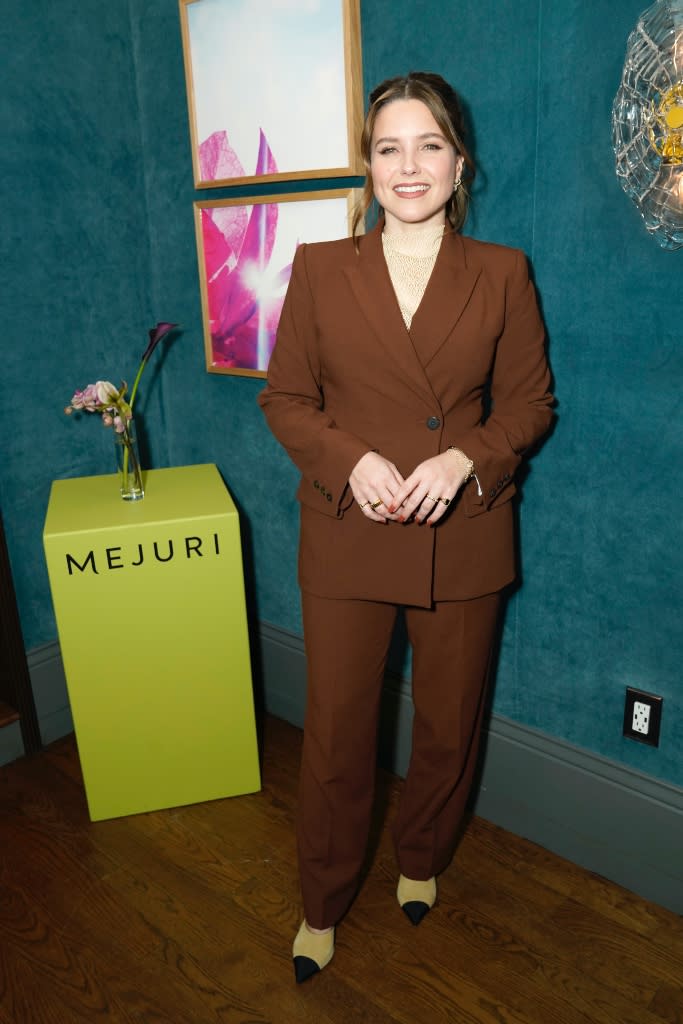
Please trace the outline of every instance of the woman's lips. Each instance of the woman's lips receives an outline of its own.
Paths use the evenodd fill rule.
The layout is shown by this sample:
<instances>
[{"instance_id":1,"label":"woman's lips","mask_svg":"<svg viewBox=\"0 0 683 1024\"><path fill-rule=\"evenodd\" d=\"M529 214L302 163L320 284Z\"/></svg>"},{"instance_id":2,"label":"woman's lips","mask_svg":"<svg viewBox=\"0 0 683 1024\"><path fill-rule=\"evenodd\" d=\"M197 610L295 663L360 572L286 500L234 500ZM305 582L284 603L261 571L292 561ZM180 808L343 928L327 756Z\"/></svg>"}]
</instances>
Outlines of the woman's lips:
<instances>
[{"instance_id":1,"label":"woman's lips","mask_svg":"<svg viewBox=\"0 0 683 1024\"><path fill-rule=\"evenodd\" d=\"M418 198L425 194L429 189L429 185L422 183L414 183L410 184L400 184L394 187L393 190L400 198L413 199Z\"/></svg>"}]
</instances>

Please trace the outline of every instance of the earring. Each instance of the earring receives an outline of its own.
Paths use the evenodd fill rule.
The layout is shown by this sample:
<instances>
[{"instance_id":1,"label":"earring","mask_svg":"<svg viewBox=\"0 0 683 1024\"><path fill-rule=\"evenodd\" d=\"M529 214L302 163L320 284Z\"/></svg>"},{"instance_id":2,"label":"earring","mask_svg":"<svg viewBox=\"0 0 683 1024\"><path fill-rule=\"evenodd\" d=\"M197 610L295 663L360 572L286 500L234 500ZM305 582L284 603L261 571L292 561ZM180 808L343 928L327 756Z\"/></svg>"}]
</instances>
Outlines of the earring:
<instances>
[{"instance_id":1,"label":"earring","mask_svg":"<svg viewBox=\"0 0 683 1024\"><path fill-rule=\"evenodd\" d=\"M461 184L461 177L460 177L454 181L453 187L453 191L455 194L458 190Z\"/></svg>"}]
</instances>

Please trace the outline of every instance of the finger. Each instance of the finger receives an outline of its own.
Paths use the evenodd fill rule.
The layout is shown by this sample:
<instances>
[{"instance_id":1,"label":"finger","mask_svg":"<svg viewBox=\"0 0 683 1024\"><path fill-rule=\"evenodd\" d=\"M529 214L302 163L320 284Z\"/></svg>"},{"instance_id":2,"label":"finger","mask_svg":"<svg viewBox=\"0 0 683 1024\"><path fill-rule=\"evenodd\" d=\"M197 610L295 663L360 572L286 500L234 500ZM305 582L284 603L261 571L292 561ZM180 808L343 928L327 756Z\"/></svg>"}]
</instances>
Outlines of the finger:
<instances>
[{"instance_id":1,"label":"finger","mask_svg":"<svg viewBox=\"0 0 683 1024\"><path fill-rule=\"evenodd\" d=\"M441 521L446 514L453 499L443 495L435 506L433 512L429 513L427 520L428 525L436 525L437 522Z\"/></svg>"},{"instance_id":2,"label":"finger","mask_svg":"<svg viewBox=\"0 0 683 1024\"><path fill-rule=\"evenodd\" d=\"M442 504L440 496L432 490L427 493L422 501L418 510L415 515L415 519L419 523L427 522L432 523L439 519L443 513L444 506Z\"/></svg>"},{"instance_id":3,"label":"finger","mask_svg":"<svg viewBox=\"0 0 683 1024\"><path fill-rule=\"evenodd\" d=\"M377 522L386 522L384 504L381 499L374 499L370 497L356 499L359 508L363 515L367 518Z\"/></svg>"},{"instance_id":4,"label":"finger","mask_svg":"<svg viewBox=\"0 0 683 1024\"><path fill-rule=\"evenodd\" d=\"M393 505L397 515L404 521L410 519L417 511L427 492L427 488L424 483L416 484L409 488L407 480L400 490L394 494Z\"/></svg>"},{"instance_id":5,"label":"finger","mask_svg":"<svg viewBox=\"0 0 683 1024\"><path fill-rule=\"evenodd\" d=\"M429 512L425 522L427 525L432 526L436 525L441 519L445 510L443 506L439 500L434 506L433 510Z\"/></svg>"},{"instance_id":6,"label":"finger","mask_svg":"<svg viewBox=\"0 0 683 1024\"><path fill-rule=\"evenodd\" d=\"M377 522L384 523L387 521L387 517L383 514L382 509L383 506L379 506L378 509L373 509L371 504L368 504L363 510L363 515L372 521Z\"/></svg>"},{"instance_id":7,"label":"finger","mask_svg":"<svg viewBox=\"0 0 683 1024\"><path fill-rule=\"evenodd\" d=\"M395 493L396 487L385 483L377 486L376 492L377 498L371 503L376 511L387 518L398 521L399 517L396 511L396 507Z\"/></svg>"},{"instance_id":8,"label":"finger","mask_svg":"<svg viewBox=\"0 0 683 1024\"><path fill-rule=\"evenodd\" d=\"M403 505L405 505L407 500L411 495L415 486L415 482L411 483L411 478L408 478L395 490L393 496L394 508L396 509Z\"/></svg>"}]
</instances>

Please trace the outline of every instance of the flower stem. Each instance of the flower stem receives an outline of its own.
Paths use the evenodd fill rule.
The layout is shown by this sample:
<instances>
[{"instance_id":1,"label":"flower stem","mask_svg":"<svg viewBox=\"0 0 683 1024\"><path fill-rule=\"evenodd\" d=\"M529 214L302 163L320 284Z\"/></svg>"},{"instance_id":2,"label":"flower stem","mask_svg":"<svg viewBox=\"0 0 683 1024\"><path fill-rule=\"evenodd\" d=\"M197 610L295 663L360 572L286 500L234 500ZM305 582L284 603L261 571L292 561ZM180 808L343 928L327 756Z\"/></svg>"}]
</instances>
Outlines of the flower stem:
<instances>
[{"instance_id":1,"label":"flower stem","mask_svg":"<svg viewBox=\"0 0 683 1024\"><path fill-rule=\"evenodd\" d=\"M139 383L144 369L147 361L143 359L140 365L131 391L131 395L129 403L130 408L132 414L133 405Z\"/></svg>"}]
</instances>

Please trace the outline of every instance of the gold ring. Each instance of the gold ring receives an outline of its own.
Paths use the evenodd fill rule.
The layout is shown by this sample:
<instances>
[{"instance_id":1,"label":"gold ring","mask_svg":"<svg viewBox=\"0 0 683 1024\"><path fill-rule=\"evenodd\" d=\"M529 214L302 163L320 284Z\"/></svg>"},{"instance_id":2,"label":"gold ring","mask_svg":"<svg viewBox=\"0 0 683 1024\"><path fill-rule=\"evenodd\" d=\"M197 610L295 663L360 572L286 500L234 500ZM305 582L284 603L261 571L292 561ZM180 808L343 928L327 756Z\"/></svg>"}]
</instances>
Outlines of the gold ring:
<instances>
[{"instance_id":1,"label":"gold ring","mask_svg":"<svg viewBox=\"0 0 683 1024\"><path fill-rule=\"evenodd\" d=\"M363 504L359 503L359 508L362 510L370 503L367 501L366 500Z\"/></svg>"},{"instance_id":2,"label":"gold ring","mask_svg":"<svg viewBox=\"0 0 683 1024\"><path fill-rule=\"evenodd\" d=\"M382 499L379 499L375 502L370 504L370 507L374 510L375 510L383 503Z\"/></svg>"},{"instance_id":3,"label":"gold ring","mask_svg":"<svg viewBox=\"0 0 683 1024\"><path fill-rule=\"evenodd\" d=\"M450 499L446 498L442 498L440 499L445 506L448 506L450 503Z\"/></svg>"},{"instance_id":4,"label":"gold ring","mask_svg":"<svg viewBox=\"0 0 683 1024\"><path fill-rule=\"evenodd\" d=\"M432 502L437 503L442 499L439 497L434 497L428 494L427 493L426 498L429 500L434 501Z\"/></svg>"}]
</instances>

